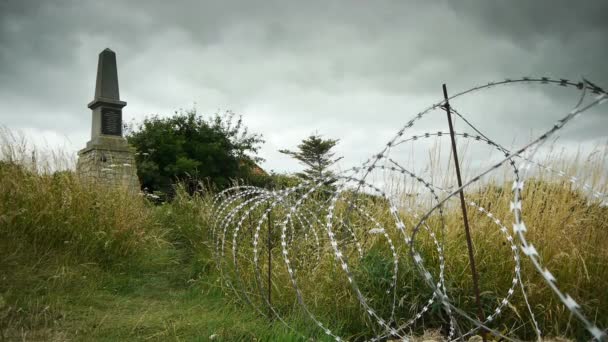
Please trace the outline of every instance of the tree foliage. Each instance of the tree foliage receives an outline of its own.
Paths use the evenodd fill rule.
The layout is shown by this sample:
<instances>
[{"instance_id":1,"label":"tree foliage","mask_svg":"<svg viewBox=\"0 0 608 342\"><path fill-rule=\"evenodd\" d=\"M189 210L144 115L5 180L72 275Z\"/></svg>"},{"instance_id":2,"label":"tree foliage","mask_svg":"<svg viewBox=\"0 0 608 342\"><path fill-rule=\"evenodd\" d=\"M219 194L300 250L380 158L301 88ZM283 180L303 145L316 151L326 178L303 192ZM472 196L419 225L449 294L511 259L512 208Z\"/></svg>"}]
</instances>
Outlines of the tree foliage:
<instances>
[{"instance_id":1,"label":"tree foliage","mask_svg":"<svg viewBox=\"0 0 608 342\"><path fill-rule=\"evenodd\" d=\"M302 172L296 174L300 177L307 180L317 178L330 177L334 175L328 168L342 158L334 158L335 153L331 151L339 141L339 139L323 139L319 134L312 134L298 145L298 151L287 150L285 149L278 151L296 159L301 163L305 165L306 169Z\"/></svg>"},{"instance_id":2,"label":"tree foliage","mask_svg":"<svg viewBox=\"0 0 608 342\"><path fill-rule=\"evenodd\" d=\"M263 160L256 156L260 146L264 141L260 134L250 133L243 123L241 115L237 117L232 111L207 118L197 115L196 110L174 112L175 116L162 118L157 116L147 118L134 128L129 127L126 136L130 144L136 148L136 160L141 186L151 192L173 193L173 184L179 181L188 184L191 191L201 182L207 183L219 189L227 187L236 179L246 179L260 170L255 163Z\"/></svg>"}]
</instances>

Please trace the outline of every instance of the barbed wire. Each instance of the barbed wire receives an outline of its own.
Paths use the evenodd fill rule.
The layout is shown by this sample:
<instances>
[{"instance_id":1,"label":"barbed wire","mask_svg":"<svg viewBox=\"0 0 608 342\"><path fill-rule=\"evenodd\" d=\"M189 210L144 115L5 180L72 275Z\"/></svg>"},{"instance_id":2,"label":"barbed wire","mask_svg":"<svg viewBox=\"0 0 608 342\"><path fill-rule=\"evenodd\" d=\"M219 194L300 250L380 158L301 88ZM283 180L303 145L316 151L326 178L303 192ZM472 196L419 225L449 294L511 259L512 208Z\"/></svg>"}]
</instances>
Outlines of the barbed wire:
<instances>
[{"instance_id":1,"label":"barbed wire","mask_svg":"<svg viewBox=\"0 0 608 342\"><path fill-rule=\"evenodd\" d=\"M225 190L216 195L211 205L213 214L211 231L217 267L224 272L234 290L260 313L277 319L289 326L281 314L282 309L271 303L272 279L288 278L299 307L324 333L337 341L345 340L318 315L305 297L306 287L310 292L311 285L298 279L298 268L309 277L325 263L334 262L342 275L331 275L331 279L350 288L364 315L372 325L360 335L370 336L367 341L378 341L391 337L407 341L411 333L411 327L429 311L434 303L439 302L450 324L446 340L460 340L481 330L510 341L518 340L490 326L509 304L519 287L538 340L543 336L532 309L522 277L521 253L527 257L555 295L584 326L594 340L605 341L607 333L585 316L579 304L569 295L560 290L556 277L541 262L538 249L527 239L522 207L524 182L533 166L549 172L566 180L605 206L607 194L576 176L535 161L534 156L550 137L583 113L607 100L608 94L600 87L586 80L580 82L546 77L523 77L479 85L456 94L427 108L413 117L376 153L362 164L326 178L305 180L293 187L275 191L249 186L239 186ZM450 296L451 289L447 286L445 251L451 242L447 237L450 230L446 221L446 205L461 192L503 166L509 166L513 179L513 198L509 205L514 217L512 236L502 219L473 199L466 204L492 222L508 244L512 255L513 275L505 293L500 296L491 314L481 321L456 304ZM510 150L490 138L447 102L465 95L498 86L528 83L574 88L582 93L576 106L542 134L515 150ZM476 143L483 143L499 152L503 157L457 188L444 188L406 168L391 157L392 151L400 145L430 138L450 136L450 132L439 131L405 136L405 132L431 111L446 108L476 133L454 132L455 136ZM368 236L381 236L391 257L388 286L380 292L386 295L389 310L376 306L384 303L367 294L357 278L360 264L371 251L364 248ZM408 317L397 317L397 307L401 306L407 294L399 299L400 264L404 263L404 254L408 255L430 292L422 307ZM429 204L418 203L400 204L384 189L367 180L373 172L408 178L421 187L430 200ZM279 247L285 273L270 265L273 247ZM424 255L420 236L423 231L429 237L436 256ZM253 278L241 272L244 267L253 267ZM268 262L264 265L261 260L263 250L268 253ZM267 266L268 282L263 280L263 265ZM437 260L438 272L430 268L433 259ZM259 240L263 234L268 238L266 246ZM232 250L231 259L225 254L227 246ZM273 234L279 240L278 246L273 246ZM414 222L406 229L405 218ZM462 322L472 325L464 332ZM315 251L313 259L306 252L311 249ZM314 242L309 242L309 233L314 236ZM584 103L590 93L594 98Z\"/></svg>"}]
</instances>

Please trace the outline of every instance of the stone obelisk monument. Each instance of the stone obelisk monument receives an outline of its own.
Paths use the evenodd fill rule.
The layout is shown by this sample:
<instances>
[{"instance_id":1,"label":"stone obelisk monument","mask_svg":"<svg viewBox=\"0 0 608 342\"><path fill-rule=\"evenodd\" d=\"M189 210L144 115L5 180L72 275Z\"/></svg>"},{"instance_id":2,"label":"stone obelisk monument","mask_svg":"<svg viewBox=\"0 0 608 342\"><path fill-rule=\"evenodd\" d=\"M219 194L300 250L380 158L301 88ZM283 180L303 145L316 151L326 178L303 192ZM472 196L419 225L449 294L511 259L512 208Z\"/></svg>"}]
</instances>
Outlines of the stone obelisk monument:
<instances>
[{"instance_id":1,"label":"stone obelisk monument","mask_svg":"<svg viewBox=\"0 0 608 342\"><path fill-rule=\"evenodd\" d=\"M133 151L123 136L122 127L122 108L126 106L126 102L120 100L117 71L116 54L111 50L107 48L99 54L94 100L87 105L92 111L92 122L91 139L83 149L78 152L77 174L84 180L115 188L124 188L129 191L139 191L139 187Z\"/></svg>"}]
</instances>

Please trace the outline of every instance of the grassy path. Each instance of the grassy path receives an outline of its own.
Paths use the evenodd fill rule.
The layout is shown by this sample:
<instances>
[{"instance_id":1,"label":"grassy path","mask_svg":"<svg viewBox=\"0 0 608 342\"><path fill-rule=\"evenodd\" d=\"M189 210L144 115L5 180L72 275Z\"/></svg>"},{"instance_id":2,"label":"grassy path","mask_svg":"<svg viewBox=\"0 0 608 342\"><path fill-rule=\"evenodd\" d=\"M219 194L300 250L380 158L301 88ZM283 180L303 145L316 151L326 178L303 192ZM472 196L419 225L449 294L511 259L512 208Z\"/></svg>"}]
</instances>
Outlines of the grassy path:
<instances>
[{"instance_id":1,"label":"grassy path","mask_svg":"<svg viewBox=\"0 0 608 342\"><path fill-rule=\"evenodd\" d=\"M187 271L183 265L175 265L175 268L149 272L138 270L126 272L112 271L101 271L96 267L81 265L74 267L41 268L38 264L36 270L24 268L19 273L11 272L17 279L2 282L0 288L4 305L0 303L2 340L10 341L210 341L301 341L305 339L279 322L270 322L265 318L255 314L251 308L231 302L214 286L201 280L185 280ZM293 325L309 336L321 336L307 322L297 321Z\"/></svg>"}]
</instances>

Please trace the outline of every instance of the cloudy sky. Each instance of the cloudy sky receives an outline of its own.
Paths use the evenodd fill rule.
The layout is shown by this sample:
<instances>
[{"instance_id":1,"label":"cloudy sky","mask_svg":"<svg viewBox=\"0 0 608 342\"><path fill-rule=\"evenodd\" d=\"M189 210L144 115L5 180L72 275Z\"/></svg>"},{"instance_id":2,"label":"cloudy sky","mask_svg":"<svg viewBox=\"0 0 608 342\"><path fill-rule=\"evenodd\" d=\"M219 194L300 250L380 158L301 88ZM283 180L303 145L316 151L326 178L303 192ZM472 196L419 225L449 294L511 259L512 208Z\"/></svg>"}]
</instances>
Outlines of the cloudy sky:
<instances>
[{"instance_id":1,"label":"cloudy sky","mask_svg":"<svg viewBox=\"0 0 608 342\"><path fill-rule=\"evenodd\" d=\"M140 120L149 114L170 115L177 109L196 107L200 114L231 110L243 115L247 127L264 135L266 142L260 154L267 161L262 165L266 170L297 171L300 166L276 150L295 147L301 139L314 132L341 140L337 152L344 157L341 168L357 163L380 149L414 114L442 98L441 84L445 82L452 93L492 81L525 76L548 76L577 80L585 77L604 87L608 87L608 1L330 1L227 1L1 0L0 5L0 124L23 134L36 143L76 153L90 137L91 112L86 106L93 97L98 53L108 46L117 53L121 98L128 103L123 112L125 121ZM454 104L487 134L507 145L548 127L577 102L577 91L547 87L505 87L468 97ZM580 121L564 139L571 147L605 140L608 124L607 105ZM410 132L446 130L445 114L436 113Z\"/></svg>"}]
</instances>

